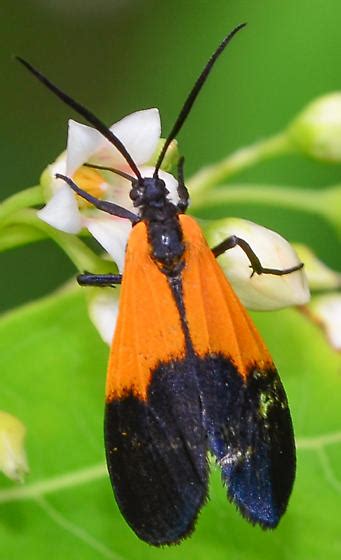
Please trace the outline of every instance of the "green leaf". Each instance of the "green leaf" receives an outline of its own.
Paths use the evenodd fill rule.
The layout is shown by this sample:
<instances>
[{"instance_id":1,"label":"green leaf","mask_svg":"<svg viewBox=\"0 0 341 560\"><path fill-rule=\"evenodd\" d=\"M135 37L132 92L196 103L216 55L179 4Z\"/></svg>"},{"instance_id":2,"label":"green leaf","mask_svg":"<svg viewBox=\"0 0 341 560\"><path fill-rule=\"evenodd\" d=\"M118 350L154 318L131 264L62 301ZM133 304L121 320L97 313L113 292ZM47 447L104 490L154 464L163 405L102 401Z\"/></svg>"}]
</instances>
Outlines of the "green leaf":
<instances>
[{"instance_id":1,"label":"green leaf","mask_svg":"<svg viewBox=\"0 0 341 560\"><path fill-rule=\"evenodd\" d=\"M162 549L152 548L138 540L123 520L115 504L104 464L102 421L105 373L108 350L88 320L82 290L60 292L52 297L36 302L4 316L0 322L1 368L1 408L16 415L26 424L28 431L28 452L31 474L25 485L15 486L0 475L0 537L2 558L90 560L105 558L116 560L158 559L215 560L274 560L293 560L339 559L341 555L340 527L341 487L341 432L340 396L341 392L340 357L330 350L317 329L293 310L255 316L279 366L290 400L298 442L298 475L289 508L278 529L272 532L265 532L248 524L227 501L216 470L212 476L211 500L204 509L193 536L180 546Z\"/></svg>"}]
</instances>

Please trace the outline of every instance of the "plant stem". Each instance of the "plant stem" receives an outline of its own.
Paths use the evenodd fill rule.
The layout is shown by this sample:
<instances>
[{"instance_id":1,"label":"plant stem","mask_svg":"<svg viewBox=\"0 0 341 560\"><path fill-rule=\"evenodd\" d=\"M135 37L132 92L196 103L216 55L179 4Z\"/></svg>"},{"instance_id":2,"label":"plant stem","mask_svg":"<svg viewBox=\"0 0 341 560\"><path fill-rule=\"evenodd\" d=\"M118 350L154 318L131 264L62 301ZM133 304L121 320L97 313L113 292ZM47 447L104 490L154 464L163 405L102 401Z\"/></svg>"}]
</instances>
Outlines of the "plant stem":
<instances>
[{"instance_id":1,"label":"plant stem","mask_svg":"<svg viewBox=\"0 0 341 560\"><path fill-rule=\"evenodd\" d=\"M237 203L258 204L272 206L279 206L297 210L303 210L306 212L316 212L325 215L324 208L324 204L321 204L323 198L324 192L310 189L295 188L291 187L269 186L258 185L254 184L250 185L236 185L232 184L209 192L202 195L197 203L195 198L191 206L191 210L195 212L200 209L226 205L230 203Z\"/></svg>"},{"instance_id":2,"label":"plant stem","mask_svg":"<svg viewBox=\"0 0 341 560\"><path fill-rule=\"evenodd\" d=\"M269 185L240 185L233 184L204 193L199 199L195 198L191 206L191 210L194 214L212 207L223 207L233 203L260 204L264 206L281 207L310 213L314 213L329 222L339 236L341 237L341 188L339 185L323 189L310 189L295 187L285 187Z\"/></svg>"},{"instance_id":3,"label":"plant stem","mask_svg":"<svg viewBox=\"0 0 341 560\"><path fill-rule=\"evenodd\" d=\"M292 152L293 148L285 132L283 132L269 138L255 143L247 147L239 149L221 161L210 166L204 168L186 182L194 200L203 192L251 166L264 160L269 159Z\"/></svg>"},{"instance_id":4,"label":"plant stem","mask_svg":"<svg viewBox=\"0 0 341 560\"><path fill-rule=\"evenodd\" d=\"M93 252L82 240L73 235L62 232L50 226L38 218L35 210L26 208L17 212L6 220L5 225L25 225L33 227L44 234L58 244L74 264L77 269L81 271L88 270L96 272L106 272L113 269L113 263L107 263Z\"/></svg>"},{"instance_id":5,"label":"plant stem","mask_svg":"<svg viewBox=\"0 0 341 560\"><path fill-rule=\"evenodd\" d=\"M32 187L28 188L13 195L4 200L0 205L0 226L2 221L15 212L21 209L38 205L44 203L42 187L39 185Z\"/></svg>"},{"instance_id":6,"label":"plant stem","mask_svg":"<svg viewBox=\"0 0 341 560\"><path fill-rule=\"evenodd\" d=\"M25 224L13 224L6 227L1 228L0 243L0 252L2 252L16 248L25 245L39 241L47 237L44 233L33 227Z\"/></svg>"}]
</instances>

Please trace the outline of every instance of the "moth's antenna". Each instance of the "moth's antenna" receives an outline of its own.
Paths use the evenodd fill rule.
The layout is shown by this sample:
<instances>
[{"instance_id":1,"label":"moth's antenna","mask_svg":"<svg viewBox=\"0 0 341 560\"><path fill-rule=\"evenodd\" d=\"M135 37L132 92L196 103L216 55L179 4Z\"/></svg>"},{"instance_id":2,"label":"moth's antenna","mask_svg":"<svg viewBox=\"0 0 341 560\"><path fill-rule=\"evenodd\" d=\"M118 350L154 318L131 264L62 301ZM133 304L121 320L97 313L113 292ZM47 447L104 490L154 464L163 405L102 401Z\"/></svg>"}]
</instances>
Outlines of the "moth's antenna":
<instances>
[{"instance_id":1,"label":"moth's antenna","mask_svg":"<svg viewBox=\"0 0 341 560\"><path fill-rule=\"evenodd\" d=\"M97 117L90 111L59 88L28 62L22 58L17 56L16 59L22 64L42 83L51 91L65 103L77 112L87 121L92 125L110 142L114 145L124 158L138 179L142 179L139 169L131 156L123 144L115 134Z\"/></svg>"},{"instance_id":2,"label":"moth's antenna","mask_svg":"<svg viewBox=\"0 0 341 560\"><path fill-rule=\"evenodd\" d=\"M245 27L247 23L242 23L236 27L226 36L210 58L202 72L199 76L185 102L177 118L173 127L164 144L155 166L154 177L158 177L158 172L168 148L173 139L177 136L190 112L193 105L211 70L217 59L221 55L225 48L238 31Z\"/></svg>"}]
</instances>

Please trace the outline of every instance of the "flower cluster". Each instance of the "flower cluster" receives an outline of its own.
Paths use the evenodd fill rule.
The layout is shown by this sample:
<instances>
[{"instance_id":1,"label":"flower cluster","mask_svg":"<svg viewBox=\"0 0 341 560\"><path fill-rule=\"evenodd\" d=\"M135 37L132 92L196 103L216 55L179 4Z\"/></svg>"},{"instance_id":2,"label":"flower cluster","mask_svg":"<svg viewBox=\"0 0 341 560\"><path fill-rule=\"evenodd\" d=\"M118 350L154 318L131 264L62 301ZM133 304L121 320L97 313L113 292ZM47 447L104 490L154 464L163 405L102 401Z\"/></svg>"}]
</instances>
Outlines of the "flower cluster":
<instances>
[{"instance_id":1,"label":"flower cluster","mask_svg":"<svg viewBox=\"0 0 341 560\"><path fill-rule=\"evenodd\" d=\"M117 266L119 272L123 271L125 249L131 226L130 221L110 216L94 208L76 195L61 181L55 178L56 172L72 177L79 187L96 197L114 202L128 209L134 210L129 195L130 185L127 180L109 171L92 167L84 164L114 168L129 174L130 170L120 153L97 130L70 120L67 149L43 174L43 183L48 201L44 208L37 213L40 218L54 227L67 233L78 234L84 227L97 240ZM309 292L304 272L300 270L282 277L270 275L251 275L249 261L240 248L236 247L221 257L221 265L243 303L251 309L270 310L292 305L304 305L309 299ZM295 267L300 261L289 243L276 233L245 220L234 219L209 223L206 228L208 240L213 245L230 235L235 234L249 242L263 265L279 269ZM139 167L142 176L152 176L154 169L151 163L159 145L161 129L158 109L150 109L136 112L127 116L111 127L112 132L120 139ZM111 341L117 315L119 289L114 292L95 290L89 302L90 316L107 344ZM159 174L165 182L172 201L177 202L177 179L162 169Z\"/></svg>"}]
</instances>

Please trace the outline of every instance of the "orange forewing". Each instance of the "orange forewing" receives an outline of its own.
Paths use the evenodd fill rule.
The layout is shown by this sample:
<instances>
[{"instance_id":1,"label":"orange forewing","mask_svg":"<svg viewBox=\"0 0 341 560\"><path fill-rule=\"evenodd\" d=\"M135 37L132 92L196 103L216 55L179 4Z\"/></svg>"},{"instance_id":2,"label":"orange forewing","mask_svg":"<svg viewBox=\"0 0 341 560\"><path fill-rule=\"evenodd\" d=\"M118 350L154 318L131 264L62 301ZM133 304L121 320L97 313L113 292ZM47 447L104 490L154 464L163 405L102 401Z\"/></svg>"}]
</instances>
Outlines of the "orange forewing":
<instances>
[{"instance_id":1,"label":"orange forewing","mask_svg":"<svg viewBox=\"0 0 341 560\"><path fill-rule=\"evenodd\" d=\"M245 377L252 366L257 365L260 372L273 364L269 353L246 311L235 294L203 236L201 229L193 218L183 215L180 219L186 244L186 252L185 256L186 264L183 275L183 292L187 319L194 349L199 356L219 353L230 358L241 375Z\"/></svg>"},{"instance_id":2,"label":"orange forewing","mask_svg":"<svg viewBox=\"0 0 341 560\"><path fill-rule=\"evenodd\" d=\"M183 357L185 352L185 341L177 308L165 275L159 271L158 267L150 257L150 248L145 224L141 222L133 228L128 243L120 299L118 320L111 350L108 369L106 392L107 400L124 396L127 392L131 391L141 398L145 398L152 370L161 362L166 362Z\"/></svg>"}]
</instances>

